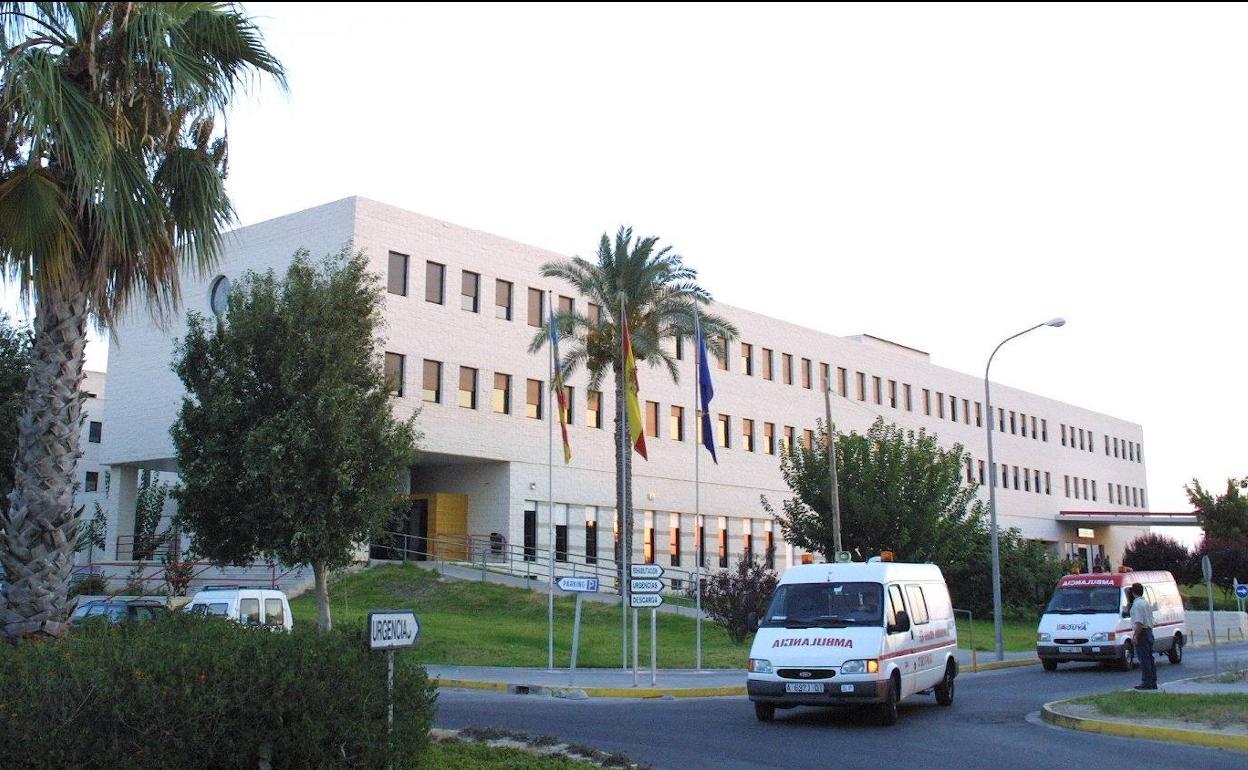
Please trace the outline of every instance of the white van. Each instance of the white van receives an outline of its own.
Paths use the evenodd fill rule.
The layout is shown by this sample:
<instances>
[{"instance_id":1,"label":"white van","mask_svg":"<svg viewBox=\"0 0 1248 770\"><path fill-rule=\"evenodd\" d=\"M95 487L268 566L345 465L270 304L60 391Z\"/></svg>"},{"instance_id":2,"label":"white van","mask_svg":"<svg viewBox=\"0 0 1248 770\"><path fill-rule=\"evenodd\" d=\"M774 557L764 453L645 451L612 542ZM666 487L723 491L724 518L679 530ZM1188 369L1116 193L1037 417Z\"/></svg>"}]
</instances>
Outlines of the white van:
<instances>
[{"instance_id":1,"label":"white van","mask_svg":"<svg viewBox=\"0 0 1248 770\"><path fill-rule=\"evenodd\" d=\"M283 591L271 589L249 588L233 585L229 586L207 586L196 594L183 610L192 613L199 613L231 619L243 625L262 625L289 631L294 627L288 600Z\"/></svg>"},{"instance_id":2,"label":"white van","mask_svg":"<svg viewBox=\"0 0 1248 770\"><path fill-rule=\"evenodd\" d=\"M766 615L760 619L748 662L747 691L759 721L771 721L777 708L874 704L884 725L897 722L899 702L916 693L934 693L938 703L947 707L954 699L954 681L958 673L956 626L947 588L937 565L871 562L793 566L784 573Z\"/></svg>"},{"instance_id":3,"label":"white van","mask_svg":"<svg viewBox=\"0 0 1248 770\"><path fill-rule=\"evenodd\" d=\"M1061 577L1037 629L1037 653L1046 671L1054 671L1061 662L1086 661L1110 663L1123 670L1130 670L1136 663L1132 624L1129 617L1131 599L1127 592L1133 584L1142 583L1153 612L1155 654L1165 654L1173 665L1182 662L1184 644L1188 638L1181 595L1171 573L1163 571L1139 571L1122 573L1096 573L1068 575Z\"/></svg>"}]
</instances>

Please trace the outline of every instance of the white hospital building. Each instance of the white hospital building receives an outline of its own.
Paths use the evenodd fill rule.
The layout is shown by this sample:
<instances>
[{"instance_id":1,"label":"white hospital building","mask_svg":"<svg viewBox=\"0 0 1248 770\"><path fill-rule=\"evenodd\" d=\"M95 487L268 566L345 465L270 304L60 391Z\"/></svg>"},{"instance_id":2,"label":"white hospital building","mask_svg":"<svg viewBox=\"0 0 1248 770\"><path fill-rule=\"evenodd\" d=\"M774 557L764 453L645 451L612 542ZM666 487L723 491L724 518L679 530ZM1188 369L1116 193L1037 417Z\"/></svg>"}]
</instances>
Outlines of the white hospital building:
<instances>
[{"instance_id":1,"label":"white hospital building","mask_svg":"<svg viewBox=\"0 0 1248 770\"><path fill-rule=\"evenodd\" d=\"M799 558L761 507L760 494L776 504L789 495L779 472L779 446L808 440L825 407L820 383L831 377L833 418L840 431L865 431L878 415L905 428L936 433L943 445L962 444L972 456L967 478L982 484L997 473L999 520L1067 556L1107 555L1116 567L1125 543L1148 528L1143 429L1135 423L999 384L993 388L995 415L985 411L980 377L939 367L922 351L867 335L838 337L718 303L712 310L736 324L740 338L730 343L726 366L713 366L719 465L702 456L701 520L695 520L692 346L683 346L681 384L674 384L663 370L640 367L640 385L650 459L634 461L635 553L665 566L694 567L701 534L706 569L734 563L743 554L770 555L779 569ZM213 275L183 277L184 311L212 312L212 295L248 271L283 270L301 247L318 256L354 244L386 280L386 365L402 382L394 407L399 418L420 410L418 424L424 436L420 461L399 484L413 495L413 514L401 525L413 535L436 537L479 536L518 547L549 548L547 499L553 497L557 547L572 562L612 554L615 494L612 390L590 392L583 369L570 377L572 463L563 465L556 445L553 490L548 489L548 354L526 352L544 314L548 289L559 304L593 312L568 286L540 275L541 264L564 256L356 196L242 228L226 236L224 255ZM113 335L108 360L107 436L88 473L108 471L109 549L133 532L134 498L141 469L159 469L170 480L177 470L169 431L184 391L170 367L175 339L186 333L182 317L160 328L137 306ZM985 421L996 421L995 468L986 467Z\"/></svg>"}]
</instances>

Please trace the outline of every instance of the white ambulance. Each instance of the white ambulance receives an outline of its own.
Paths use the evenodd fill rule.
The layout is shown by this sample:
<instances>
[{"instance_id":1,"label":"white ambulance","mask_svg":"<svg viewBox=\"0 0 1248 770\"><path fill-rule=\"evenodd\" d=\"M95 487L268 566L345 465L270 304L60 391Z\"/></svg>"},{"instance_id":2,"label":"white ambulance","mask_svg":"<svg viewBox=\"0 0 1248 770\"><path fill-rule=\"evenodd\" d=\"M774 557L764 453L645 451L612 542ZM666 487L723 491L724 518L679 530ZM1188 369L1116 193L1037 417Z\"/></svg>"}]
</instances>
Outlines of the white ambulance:
<instances>
[{"instance_id":1,"label":"white ambulance","mask_svg":"<svg viewBox=\"0 0 1248 770\"><path fill-rule=\"evenodd\" d=\"M1136 652L1133 642L1133 628L1129 615L1132 598L1126 594L1133 584L1143 583L1145 597L1151 605L1154 622L1154 653L1166 655L1172 664L1181 663L1187 635L1182 598L1172 575L1164 571L1137 571L1122 573L1095 573L1067 575L1060 579L1037 629L1037 653L1046 671L1054 671L1061 662L1088 661L1109 663L1125 671L1136 665Z\"/></svg>"},{"instance_id":2,"label":"white ambulance","mask_svg":"<svg viewBox=\"0 0 1248 770\"><path fill-rule=\"evenodd\" d=\"M766 615L760 619L748 662L747 691L759 721L772 721L776 708L873 704L883 724L892 726L898 719L898 703L911 695L933 693L938 703L947 707L953 702L955 678L958 674L956 628L948 591L939 567L931 564L904 564L873 560L869 563L818 564L795 566L784 572Z\"/></svg>"},{"instance_id":3,"label":"white ambulance","mask_svg":"<svg viewBox=\"0 0 1248 770\"><path fill-rule=\"evenodd\" d=\"M253 588L236 585L210 585L199 591L184 608L184 612L227 618L243 625L267 627L272 630L293 630L293 621L288 600L284 592L274 589Z\"/></svg>"}]
</instances>

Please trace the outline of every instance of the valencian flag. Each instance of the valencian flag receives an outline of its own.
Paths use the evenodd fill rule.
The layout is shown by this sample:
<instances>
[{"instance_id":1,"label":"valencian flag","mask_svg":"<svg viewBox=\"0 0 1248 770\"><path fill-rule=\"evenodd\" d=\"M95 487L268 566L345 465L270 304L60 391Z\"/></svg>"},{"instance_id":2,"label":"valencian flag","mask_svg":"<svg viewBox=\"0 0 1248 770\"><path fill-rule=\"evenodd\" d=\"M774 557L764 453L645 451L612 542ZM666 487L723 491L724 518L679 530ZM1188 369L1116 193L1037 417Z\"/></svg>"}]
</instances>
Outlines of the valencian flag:
<instances>
[{"instance_id":1,"label":"valencian flag","mask_svg":"<svg viewBox=\"0 0 1248 770\"><path fill-rule=\"evenodd\" d=\"M556 394L563 449L565 464L569 463L572 455L567 432L567 405L566 390L563 383L561 358L559 354L557 324L552 306L549 321L554 376L552 386Z\"/></svg>"},{"instance_id":2,"label":"valencian flag","mask_svg":"<svg viewBox=\"0 0 1248 770\"><path fill-rule=\"evenodd\" d=\"M624 369L627 417L630 435L630 440L636 450L643 458L648 460L641 412L638 397L638 382L634 355L626 317L623 316Z\"/></svg>"},{"instance_id":3,"label":"valencian flag","mask_svg":"<svg viewBox=\"0 0 1248 770\"><path fill-rule=\"evenodd\" d=\"M702 435L702 442L711 454L713 460L717 465L717 459L714 442L709 406L714 394L705 341L700 325L700 321L695 308L695 337L699 361L698 374L699 395L701 415Z\"/></svg>"}]
</instances>

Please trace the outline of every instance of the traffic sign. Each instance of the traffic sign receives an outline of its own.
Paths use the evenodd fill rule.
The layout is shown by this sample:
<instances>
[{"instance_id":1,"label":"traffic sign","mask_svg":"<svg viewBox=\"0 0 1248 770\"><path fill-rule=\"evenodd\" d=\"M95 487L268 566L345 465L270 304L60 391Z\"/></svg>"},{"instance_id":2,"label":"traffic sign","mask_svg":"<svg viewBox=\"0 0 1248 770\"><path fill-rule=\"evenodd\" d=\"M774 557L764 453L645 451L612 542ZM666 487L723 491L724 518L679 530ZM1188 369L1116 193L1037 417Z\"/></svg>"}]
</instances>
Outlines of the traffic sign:
<instances>
[{"instance_id":1,"label":"traffic sign","mask_svg":"<svg viewBox=\"0 0 1248 770\"><path fill-rule=\"evenodd\" d=\"M418 619L412 611L398 611L380 611L370 612L368 616L369 634L369 646L371 650L411 647L419 637L420 627Z\"/></svg>"},{"instance_id":2,"label":"traffic sign","mask_svg":"<svg viewBox=\"0 0 1248 770\"><path fill-rule=\"evenodd\" d=\"M660 565L654 564L632 564L630 567L630 578L649 578L654 579L661 578L664 573L663 569Z\"/></svg>"},{"instance_id":3,"label":"traffic sign","mask_svg":"<svg viewBox=\"0 0 1248 770\"><path fill-rule=\"evenodd\" d=\"M663 590L663 581L656 579L634 579L630 581L630 593L656 593Z\"/></svg>"},{"instance_id":4,"label":"traffic sign","mask_svg":"<svg viewBox=\"0 0 1248 770\"><path fill-rule=\"evenodd\" d=\"M1202 557L1201 567L1202 566L1203 579L1208 582L1212 581L1212 564L1209 556L1207 555Z\"/></svg>"},{"instance_id":5,"label":"traffic sign","mask_svg":"<svg viewBox=\"0 0 1248 770\"><path fill-rule=\"evenodd\" d=\"M599 579L595 577L577 577L565 576L557 579L556 584L560 590L567 592L594 593L599 591Z\"/></svg>"},{"instance_id":6,"label":"traffic sign","mask_svg":"<svg viewBox=\"0 0 1248 770\"><path fill-rule=\"evenodd\" d=\"M639 594L630 594L630 608L656 608L660 606L664 603L663 597L656 593L643 593Z\"/></svg>"},{"instance_id":7,"label":"traffic sign","mask_svg":"<svg viewBox=\"0 0 1248 770\"><path fill-rule=\"evenodd\" d=\"M1248 584L1238 584L1235 589L1236 596L1241 599L1248 599Z\"/></svg>"}]
</instances>

